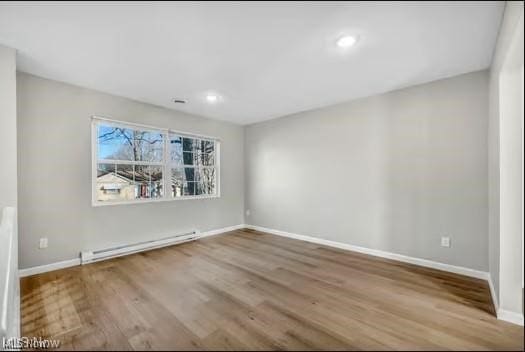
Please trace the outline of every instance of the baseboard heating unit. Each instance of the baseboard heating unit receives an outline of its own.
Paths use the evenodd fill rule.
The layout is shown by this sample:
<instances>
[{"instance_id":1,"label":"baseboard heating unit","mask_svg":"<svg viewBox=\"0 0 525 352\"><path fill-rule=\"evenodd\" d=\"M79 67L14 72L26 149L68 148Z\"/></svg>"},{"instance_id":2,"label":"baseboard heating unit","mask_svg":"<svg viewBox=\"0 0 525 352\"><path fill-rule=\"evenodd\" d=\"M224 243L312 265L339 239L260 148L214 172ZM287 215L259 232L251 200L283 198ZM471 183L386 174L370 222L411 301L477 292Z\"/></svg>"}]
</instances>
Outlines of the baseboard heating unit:
<instances>
[{"instance_id":1,"label":"baseboard heating unit","mask_svg":"<svg viewBox=\"0 0 525 352\"><path fill-rule=\"evenodd\" d=\"M199 231L193 231L184 234L167 237L160 239L119 246L92 251L84 251L80 253L81 260L81 264L86 264L108 259L127 255L148 250L154 249L195 240L200 237Z\"/></svg>"}]
</instances>

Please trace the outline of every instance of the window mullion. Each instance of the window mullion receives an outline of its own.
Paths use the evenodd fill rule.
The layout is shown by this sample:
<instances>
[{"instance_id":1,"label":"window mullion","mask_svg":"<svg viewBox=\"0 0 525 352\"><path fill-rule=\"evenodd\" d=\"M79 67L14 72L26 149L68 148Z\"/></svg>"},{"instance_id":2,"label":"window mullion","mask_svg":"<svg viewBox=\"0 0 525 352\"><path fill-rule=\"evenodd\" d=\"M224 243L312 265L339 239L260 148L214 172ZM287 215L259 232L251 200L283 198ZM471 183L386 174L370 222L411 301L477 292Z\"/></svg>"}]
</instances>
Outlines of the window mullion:
<instances>
[{"instance_id":1,"label":"window mullion","mask_svg":"<svg viewBox=\"0 0 525 352\"><path fill-rule=\"evenodd\" d=\"M169 131L164 131L164 142L163 165L163 185L164 193L163 198L166 199L171 198L171 175L170 160L171 160L169 147L170 143Z\"/></svg>"}]
</instances>

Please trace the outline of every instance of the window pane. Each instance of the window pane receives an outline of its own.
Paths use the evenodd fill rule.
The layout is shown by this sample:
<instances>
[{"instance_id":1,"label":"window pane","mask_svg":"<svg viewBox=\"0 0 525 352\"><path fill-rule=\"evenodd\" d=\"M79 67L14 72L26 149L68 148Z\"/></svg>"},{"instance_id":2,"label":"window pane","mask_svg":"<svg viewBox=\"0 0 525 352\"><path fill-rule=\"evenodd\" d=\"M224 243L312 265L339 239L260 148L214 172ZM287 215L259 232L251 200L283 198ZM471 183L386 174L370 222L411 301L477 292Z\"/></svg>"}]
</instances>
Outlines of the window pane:
<instances>
[{"instance_id":1,"label":"window pane","mask_svg":"<svg viewBox=\"0 0 525 352\"><path fill-rule=\"evenodd\" d=\"M215 164L214 152L215 146L213 141L199 140L197 149L194 149L194 161L193 165L212 166Z\"/></svg>"},{"instance_id":2,"label":"window pane","mask_svg":"<svg viewBox=\"0 0 525 352\"><path fill-rule=\"evenodd\" d=\"M163 192L162 187L162 167L158 166L135 165L135 171L134 175L135 179L135 199L154 198L158 198L162 197Z\"/></svg>"},{"instance_id":3,"label":"window pane","mask_svg":"<svg viewBox=\"0 0 525 352\"><path fill-rule=\"evenodd\" d=\"M198 159L197 157L195 165L210 166L214 166L215 164L215 160L214 153L201 153L198 155Z\"/></svg>"},{"instance_id":4,"label":"window pane","mask_svg":"<svg viewBox=\"0 0 525 352\"><path fill-rule=\"evenodd\" d=\"M129 165L99 164L98 163L97 178L97 200L102 202L109 201L115 201L130 200L134 199L134 192L133 179L129 179L130 172L128 171L133 167Z\"/></svg>"},{"instance_id":5,"label":"window pane","mask_svg":"<svg viewBox=\"0 0 525 352\"><path fill-rule=\"evenodd\" d=\"M185 182L183 186L183 194L184 196L188 196L195 195L196 182Z\"/></svg>"},{"instance_id":6,"label":"window pane","mask_svg":"<svg viewBox=\"0 0 525 352\"><path fill-rule=\"evenodd\" d=\"M160 166L150 166L151 181L154 182L161 182L163 178L162 171L163 173L162 167Z\"/></svg>"},{"instance_id":7,"label":"window pane","mask_svg":"<svg viewBox=\"0 0 525 352\"><path fill-rule=\"evenodd\" d=\"M97 173L97 178L100 177L101 177L109 173L114 173L115 171L115 164L98 164Z\"/></svg>"},{"instance_id":8,"label":"window pane","mask_svg":"<svg viewBox=\"0 0 525 352\"><path fill-rule=\"evenodd\" d=\"M192 181L196 181L195 174L195 168L184 168L184 180L189 182Z\"/></svg>"},{"instance_id":9,"label":"window pane","mask_svg":"<svg viewBox=\"0 0 525 352\"><path fill-rule=\"evenodd\" d=\"M134 179L134 169L133 165L119 164L118 164L114 167L116 167L116 173L121 179L125 179L129 181L131 183L133 183Z\"/></svg>"},{"instance_id":10,"label":"window pane","mask_svg":"<svg viewBox=\"0 0 525 352\"><path fill-rule=\"evenodd\" d=\"M183 137L183 151L187 151L192 152L200 149L198 145L198 140L196 139L185 137Z\"/></svg>"},{"instance_id":11,"label":"window pane","mask_svg":"<svg viewBox=\"0 0 525 352\"><path fill-rule=\"evenodd\" d=\"M170 135L170 153L171 163L179 165L183 163L182 150L182 140L181 136L173 135L174 134Z\"/></svg>"},{"instance_id":12,"label":"window pane","mask_svg":"<svg viewBox=\"0 0 525 352\"><path fill-rule=\"evenodd\" d=\"M184 168L173 168L171 171L171 187L172 197L179 197L183 195L184 172Z\"/></svg>"},{"instance_id":13,"label":"window pane","mask_svg":"<svg viewBox=\"0 0 525 352\"><path fill-rule=\"evenodd\" d=\"M216 179L215 181L216 172L215 168L171 168L171 193L172 197L199 195L212 195L216 194L215 189Z\"/></svg>"},{"instance_id":14,"label":"window pane","mask_svg":"<svg viewBox=\"0 0 525 352\"><path fill-rule=\"evenodd\" d=\"M196 168L195 171L195 181L201 182L205 182L209 183L215 180L215 168Z\"/></svg>"},{"instance_id":15,"label":"window pane","mask_svg":"<svg viewBox=\"0 0 525 352\"><path fill-rule=\"evenodd\" d=\"M171 170L172 184L177 183L175 184L180 185L184 182L193 182L197 181L197 177L199 176L199 171L194 168L172 168Z\"/></svg>"},{"instance_id":16,"label":"window pane","mask_svg":"<svg viewBox=\"0 0 525 352\"><path fill-rule=\"evenodd\" d=\"M196 195L210 195L215 194L215 177L216 175L215 168L197 168L195 171L195 178L198 183L196 189Z\"/></svg>"},{"instance_id":17,"label":"window pane","mask_svg":"<svg viewBox=\"0 0 525 352\"><path fill-rule=\"evenodd\" d=\"M136 183L149 182L151 181L151 176L150 167L146 165L135 165L134 179Z\"/></svg>"},{"instance_id":18,"label":"window pane","mask_svg":"<svg viewBox=\"0 0 525 352\"><path fill-rule=\"evenodd\" d=\"M163 158L163 134L160 132L144 131L112 126L98 125L98 159L136 161L162 162Z\"/></svg>"},{"instance_id":19,"label":"window pane","mask_svg":"<svg viewBox=\"0 0 525 352\"><path fill-rule=\"evenodd\" d=\"M201 153L213 153L214 151L214 144L216 144L212 141L203 140L201 143L202 143Z\"/></svg>"},{"instance_id":20,"label":"window pane","mask_svg":"<svg viewBox=\"0 0 525 352\"><path fill-rule=\"evenodd\" d=\"M177 137L176 142L174 142L172 137L172 162L185 165L190 165L215 166L215 143L212 141L203 140L192 138L182 137ZM181 145L177 149L173 148L174 144L178 146Z\"/></svg>"},{"instance_id":21,"label":"window pane","mask_svg":"<svg viewBox=\"0 0 525 352\"><path fill-rule=\"evenodd\" d=\"M134 147L135 161L161 162L163 159L163 148L164 144L163 139L164 137L162 133L158 132L143 131L135 130L133 136L134 134Z\"/></svg>"},{"instance_id":22,"label":"window pane","mask_svg":"<svg viewBox=\"0 0 525 352\"><path fill-rule=\"evenodd\" d=\"M206 182L199 182L197 183L196 184L196 195L214 195L215 193L215 184L214 182L210 183Z\"/></svg>"},{"instance_id":23,"label":"window pane","mask_svg":"<svg viewBox=\"0 0 525 352\"><path fill-rule=\"evenodd\" d=\"M196 164L195 160L196 156L196 153L190 152L183 152L183 161L184 165L194 165Z\"/></svg>"},{"instance_id":24,"label":"window pane","mask_svg":"<svg viewBox=\"0 0 525 352\"><path fill-rule=\"evenodd\" d=\"M132 161L134 157L133 150L133 131L130 129L111 126L98 125L97 135L98 151L98 159L128 160Z\"/></svg>"}]
</instances>

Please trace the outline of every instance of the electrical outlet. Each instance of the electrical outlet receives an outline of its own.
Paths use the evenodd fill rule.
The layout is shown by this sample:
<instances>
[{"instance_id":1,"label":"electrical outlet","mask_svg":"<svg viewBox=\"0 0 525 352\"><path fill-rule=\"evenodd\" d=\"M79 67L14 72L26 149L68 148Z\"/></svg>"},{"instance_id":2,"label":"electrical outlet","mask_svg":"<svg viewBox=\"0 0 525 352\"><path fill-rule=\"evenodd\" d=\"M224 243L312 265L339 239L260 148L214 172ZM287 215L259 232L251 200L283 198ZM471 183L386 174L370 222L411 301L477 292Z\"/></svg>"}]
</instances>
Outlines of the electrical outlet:
<instances>
[{"instance_id":1,"label":"electrical outlet","mask_svg":"<svg viewBox=\"0 0 525 352\"><path fill-rule=\"evenodd\" d=\"M48 238L40 238L39 243L39 249L43 249L48 247Z\"/></svg>"},{"instance_id":2,"label":"electrical outlet","mask_svg":"<svg viewBox=\"0 0 525 352\"><path fill-rule=\"evenodd\" d=\"M450 237L441 237L441 246L443 247L447 247L447 248L451 246L451 244Z\"/></svg>"},{"instance_id":3,"label":"electrical outlet","mask_svg":"<svg viewBox=\"0 0 525 352\"><path fill-rule=\"evenodd\" d=\"M246 212L246 216L250 216L251 213L249 209L247 210L246 210L245 214Z\"/></svg>"}]
</instances>

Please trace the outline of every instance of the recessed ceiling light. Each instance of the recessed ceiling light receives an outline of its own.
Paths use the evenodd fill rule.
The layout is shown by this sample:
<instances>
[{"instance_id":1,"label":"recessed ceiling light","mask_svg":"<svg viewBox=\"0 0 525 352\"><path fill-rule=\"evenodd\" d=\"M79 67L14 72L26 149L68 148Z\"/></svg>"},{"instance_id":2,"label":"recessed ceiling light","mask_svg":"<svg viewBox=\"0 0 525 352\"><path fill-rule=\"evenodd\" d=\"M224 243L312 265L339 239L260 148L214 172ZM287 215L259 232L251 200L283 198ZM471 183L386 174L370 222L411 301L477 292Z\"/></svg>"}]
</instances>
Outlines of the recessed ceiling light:
<instances>
[{"instance_id":1,"label":"recessed ceiling light","mask_svg":"<svg viewBox=\"0 0 525 352\"><path fill-rule=\"evenodd\" d=\"M339 38L336 43L338 47L344 48L348 48L354 46L357 41L357 37L355 36L350 35L346 35Z\"/></svg>"},{"instance_id":2,"label":"recessed ceiling light","mask_svg":"<svg viewBox=\"0 0 525 352\"><path fill-rule=\"evenodd\" d=\"M206 96L206 100L210 103L214 103L218 101L219 100L219 96L215 94L207 94Z\"/></svg>"}]
</instances>

